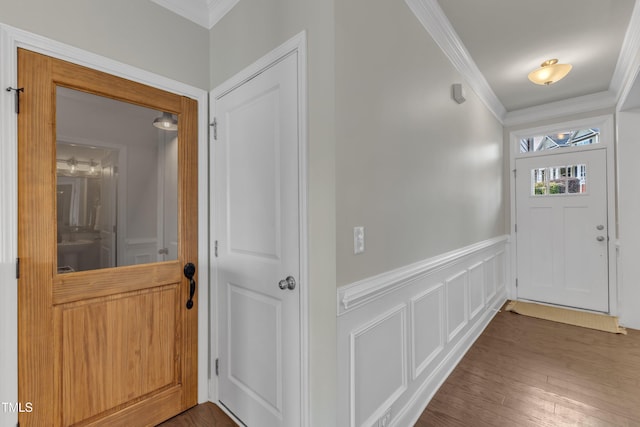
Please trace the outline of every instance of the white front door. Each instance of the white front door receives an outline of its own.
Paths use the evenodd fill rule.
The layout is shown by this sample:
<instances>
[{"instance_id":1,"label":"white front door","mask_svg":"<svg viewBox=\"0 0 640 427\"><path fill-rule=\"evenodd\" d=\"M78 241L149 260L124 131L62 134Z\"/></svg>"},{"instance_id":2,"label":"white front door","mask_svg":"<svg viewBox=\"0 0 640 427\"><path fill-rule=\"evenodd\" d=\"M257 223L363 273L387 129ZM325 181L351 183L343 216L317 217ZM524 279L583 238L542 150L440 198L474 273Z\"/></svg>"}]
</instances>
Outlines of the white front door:
<instances>
[{"instance_id":1,"label":"white front door","mask_svg":"<svg viewBox=\"0 0 640 427\"><path fill-rule=\"evenodd\" d=\"M244 83L214 100L217 140L213 142L213 164L215 201L214 215L217 245L217 270L219 374L219 401L249 427L300 426L300 285L300 274L298 106L297 53L294 52Z\"/></svg>"},{"instance_id":2,"label":"white front door","mask_svg":"<svg viewBox=\"0 0 640 427\"><path fill-rule=\"evenodd\" d=\"M528 157L516 159L517 259L517 298L603 312L609 312L608 287L608 240L606 150L594 150Z\"/></svg>"}]
</instances>

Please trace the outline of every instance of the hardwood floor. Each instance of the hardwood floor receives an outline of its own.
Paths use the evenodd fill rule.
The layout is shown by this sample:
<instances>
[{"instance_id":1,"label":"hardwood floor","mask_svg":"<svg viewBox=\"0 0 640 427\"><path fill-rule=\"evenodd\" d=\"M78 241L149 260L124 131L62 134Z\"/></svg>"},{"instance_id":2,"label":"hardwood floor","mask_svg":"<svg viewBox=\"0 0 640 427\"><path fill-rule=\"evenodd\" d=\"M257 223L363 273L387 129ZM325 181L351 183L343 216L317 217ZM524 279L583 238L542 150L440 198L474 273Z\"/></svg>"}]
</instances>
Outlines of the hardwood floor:
<instances>
[{"instance_id":1,"label":"hardwood floor","mask_svg":"<svg viewBox=\"0 0 640 427\"><path fill-rule=\"evenodd\" d=\"M157 427L235 427L238 425L230 419L218 406L210 402L208 402L198 405L183 413L162 423Z\"/></svg>"},{"instance_id":2,"label":"hardwood floor","mask_svg":"<svg viewBox=\"0 0 640 427\"><path fill-rule=\"evenodd\" d=\"M531 318L507 312L502 312L497 315L436 394L414 427L462 426L466 427L501 426L541 426L545 427L574 426L640 426L640 331L629 330L627 336L618 335ZM198 406L162 424L161 427L227 427L235 425L225 413L211 402Z\"/></svg>"},{"instance_id":3,"label":"hardwood floor","mask_svg":"<svg viewBox=\"0 0 640 427\"><path fill-rule=\"evenodd\" d=\"M594 426L640 426L640 331L629 330L627 336L613 334L521 316L513 313L502 312L497 315L436 394L418 421L415 427L452 426L561 426L567 425Z\"/></svg>"}]
</instances>

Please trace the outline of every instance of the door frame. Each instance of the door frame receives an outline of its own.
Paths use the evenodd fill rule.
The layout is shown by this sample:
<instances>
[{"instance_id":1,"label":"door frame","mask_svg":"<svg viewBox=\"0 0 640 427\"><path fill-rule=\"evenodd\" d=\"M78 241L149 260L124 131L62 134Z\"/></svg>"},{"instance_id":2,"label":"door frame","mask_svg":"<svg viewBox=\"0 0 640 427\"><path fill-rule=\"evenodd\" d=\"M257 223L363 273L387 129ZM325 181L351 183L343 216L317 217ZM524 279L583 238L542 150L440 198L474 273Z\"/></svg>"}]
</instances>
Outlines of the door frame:
<instances>
[{"instance_id":1,"label":"door frame","mask_svg":"<svg viewBox=\"0 0 640 427\"><path fill-rule=\"evenodd\" d=\"M308 262L308 161L307 148L308 144L307 121L307 79L306 52L307 46L306 31L303 31L265 55L212 90L210 94L210 122L212 123L215 116L215 101L237 87L250 80L292 53L298 53L298 124L299 176L299 203L300 273L300 364L301 368L300 401L301 427L310 426L309 409L309 315L308 305L309 285ZM218 313L218 303L216 291L210 293L211 349L211 363L210 396L218 402L218 378L215 374L215 360L219 357L218 334L216 320ZM217 264L214 257L211 266L211 277L212 289L217 289L216 274ZM212 225L209 240L213 246L217 231ZM210 212L215 212L214 205L215 197L209 199ZM210 174L210 188L215 189L214 174ZM221 406L229 416L238 421L234 415ZM211 133L211 145L216 144ZM212 158L216 150L212 150Z\"/></svg>"},{"instance_id":2,"label":"door frame","mask_svg":"<svg viewBox=\"0 0 640 427\"><path fill-rule=\"evenodd\" d=\"M18 217L17 212L18 189L17 184L17 116L14 110L14 96L4 90L8 87L16 87L17 77L17 49L21 48L80 65L197 100L198 105L198 197L201 202L198 207L198 235L208 236L208 164L207 123L208 95L206 91L135 67L22 30L0 23L0 84L3 95L0 99L0 158L0 169L5 173L0 181L0 196L4 200L0 212L0 281L3 285L0 290L0 309L6 321L0 331L0 340L6 349L0 356L0 362L4 368L3 380L0 384L0 396L3 401L18 402L18 317L17 313L18 307L16 270ZM209 359L208 347L209 327L208 317L209 285L209 268L208 243L206 239L199 239L198 246L199 283L198 318L198 403L209 400L207 383ZM18 412L0 412L0 424L17 423Z\"/></svg>"},{"instance_id":3,"label":"door frame","mask_svg":"<svg viewBox=\"0 0 640 427\"><path fill-rule=\"evenodd\" d=\"M619 311L617 269L618 247L616 221L616 201L617 175L615 165L615 149L616 143L614 129L614 118L611 114L568 121L564 121L528 128L519 129L509 132L509 167L510 231L511 255L509 273L510 279L507 285L508 298L516 299L517 293L516 285L517 271L517 235L515 231L516 217L516 202L515 163L516 159L531 156L553 156L553 152L539 152L528 154L520 154L519 149L519 140L527 136L549 134L574 129L592 127L598 127L601 131L601 142L594 146L575 147L557 152L566 153L568 149L572 152L604 149L606 153L607 201L608 251L608 276L609 314L618 315Z\"/></svg>"}]
</instances>

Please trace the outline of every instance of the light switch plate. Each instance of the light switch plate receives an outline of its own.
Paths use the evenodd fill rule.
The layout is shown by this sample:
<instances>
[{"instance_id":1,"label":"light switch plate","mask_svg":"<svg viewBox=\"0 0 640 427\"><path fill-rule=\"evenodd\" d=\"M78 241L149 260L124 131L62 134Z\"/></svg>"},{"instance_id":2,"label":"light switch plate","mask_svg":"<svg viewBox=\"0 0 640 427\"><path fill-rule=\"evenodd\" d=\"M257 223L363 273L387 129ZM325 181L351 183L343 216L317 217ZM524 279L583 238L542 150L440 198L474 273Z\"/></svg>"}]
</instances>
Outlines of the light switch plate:
<instances>
[{"instance_id":1,"label":"light switch plate","mask_svg":"<svg viewBox=\"0 0 640 427\"><path fill-rule=\"evenodd\" d=\"M362 226L357 226L353 228L354 246L354 254L358 254L363 253L365 249L364 232L364 227Z\"/></svg>"}]
</instances>

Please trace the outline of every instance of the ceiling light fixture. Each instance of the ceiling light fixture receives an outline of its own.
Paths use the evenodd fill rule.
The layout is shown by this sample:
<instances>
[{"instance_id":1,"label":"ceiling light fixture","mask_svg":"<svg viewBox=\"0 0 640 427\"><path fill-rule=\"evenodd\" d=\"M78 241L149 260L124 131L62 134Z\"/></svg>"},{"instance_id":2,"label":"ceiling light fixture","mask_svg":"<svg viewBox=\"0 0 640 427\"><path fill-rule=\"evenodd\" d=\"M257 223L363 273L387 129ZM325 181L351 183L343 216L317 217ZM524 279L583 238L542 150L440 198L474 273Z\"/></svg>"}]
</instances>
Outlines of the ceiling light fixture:
<instances>
[{"instance_id":1,"label":"ceiling light fixture","mask_svg":"<svg viewBox=\"0 0 640 427\"><path fill-rule=\"evenodd\" d=\"M531 82L540 85L550 85L562 79L569 73L573 66L569 64L559 64L557 59L550 59L541 63L541 67L529 73L528 77Z\"/></svg>"},{"instance_id":2,"label":"ceiling light fixture","mask_svg":"<svg viewBox=\"0 0 640 427\"><path fill-rule=\"evenodd\" d=\"M172 114L167 112L162 112L162 116L155 118L152 125L160 129L169 131L170 130L175 131L178 127L178 123Z\"/></svg>"},{"instance_id":3,"label":"ceiling light fixture","mask_svg":"<svg viewBox=\"0 0 640 427\"><path fill-rule=\"evenodd\" d=\"M73 157L69 159L68 158L67 163L69 167L69 171L71 174L75 174L77 170L78 161L74 158L76 157Z\"/></svg>"}]
</instances>

